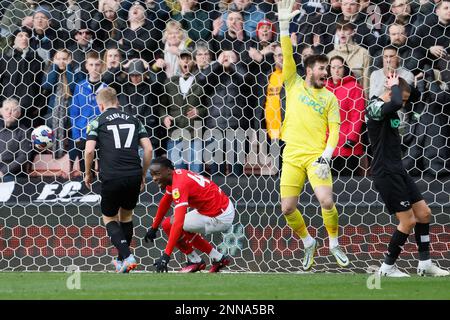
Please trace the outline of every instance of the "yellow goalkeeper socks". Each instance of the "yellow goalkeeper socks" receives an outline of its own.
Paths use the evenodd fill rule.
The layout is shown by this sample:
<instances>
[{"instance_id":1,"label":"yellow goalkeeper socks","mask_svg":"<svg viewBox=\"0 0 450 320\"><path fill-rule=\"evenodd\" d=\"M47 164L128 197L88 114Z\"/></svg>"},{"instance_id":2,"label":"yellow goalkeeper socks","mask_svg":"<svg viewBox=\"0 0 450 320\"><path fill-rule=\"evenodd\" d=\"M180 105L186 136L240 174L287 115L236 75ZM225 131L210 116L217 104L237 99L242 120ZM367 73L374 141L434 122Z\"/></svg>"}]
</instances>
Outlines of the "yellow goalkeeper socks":
<instances>
[{"instance_id":1,"label":"yellow goalkeeper socks","mask_svg":"<svg viewBox=\"0 0 450 320\"><path fill-rule=\"evenodd\" d=\"M325 227L327 231L329 238L329 245L330 249L336 247L338 244L337 240L338 236L338 212L335 206L333 206L333 208L328 210L323 208L322 209L322 215Z\"/></svg>"},{"instance_id":2,"label":"yellow goalkeeper socks","mask_svg":"<svg viewBox=\"0 0 450 320\"><path fill-rule=\"evenodd\" d=\"M310 235L307 229L306 225L302 216L299 210L297 209L289 215L285 215L285 220L286 218L287 223L292 229L302 240L306 248L313 244L314 240Z\"/></svg>"}]
</instances>

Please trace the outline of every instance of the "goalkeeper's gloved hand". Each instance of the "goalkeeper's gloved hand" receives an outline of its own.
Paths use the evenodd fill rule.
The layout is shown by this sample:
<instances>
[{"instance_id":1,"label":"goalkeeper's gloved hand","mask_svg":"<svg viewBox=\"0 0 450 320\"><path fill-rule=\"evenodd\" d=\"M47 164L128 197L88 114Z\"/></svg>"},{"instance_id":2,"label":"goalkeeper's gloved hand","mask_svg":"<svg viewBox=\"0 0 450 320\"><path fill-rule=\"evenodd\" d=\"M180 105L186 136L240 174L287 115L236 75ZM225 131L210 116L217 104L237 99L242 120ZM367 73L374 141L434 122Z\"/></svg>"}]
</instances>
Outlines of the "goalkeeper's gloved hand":
<instances>
[{"instance_id":1,"label":"goalkeeper's gloved hand","mask_svg":"<svg viewBox=\"0 0 450 320\"><path fill-rule=\"evenodd\" d=\"M317 167L315 171L316 175L321 179L327 179L330 174L330 159L326 158L327 157L320 156L313 164L313 166Z\"/></svg>"},{"instance_id":2,"label":"goalkeeper's gloved hand","mask_svg":"<svg viewBox=\"0 0 450 320\"><path fill-rule=\"evenodd\" d=\"M156 228L150 228L147 232L144 238L144 240L147 244L149 240L153 243L157 236L156 235L158 231L158 229Z\"/></svg>"},{"instance_id":3,"label":"goalkeeper's gloved hand","mask_svg":"<svg viewBox=\"0 0 450 320\"><path fill-rule=\"evenodd\" d=\"M168 272L168 264L170 260L170 256L165 253L163 253L163 255L152 265L156 266L156 271L157 273Z\"/></svg>"},{"instance_id":4,"label":"goalkeeper's gloved hand","mask_svg":"<svg viewBox=\"0 0 450 320\"><path fill-rule=\"evenodd\" d=\"M296 10L292 13L293 6L296 0L278 0L277 5L278 17L280 30L288 30L289 26L290 20L298 14L300 13L300 10Z\"/></svg>"}]
</instances>

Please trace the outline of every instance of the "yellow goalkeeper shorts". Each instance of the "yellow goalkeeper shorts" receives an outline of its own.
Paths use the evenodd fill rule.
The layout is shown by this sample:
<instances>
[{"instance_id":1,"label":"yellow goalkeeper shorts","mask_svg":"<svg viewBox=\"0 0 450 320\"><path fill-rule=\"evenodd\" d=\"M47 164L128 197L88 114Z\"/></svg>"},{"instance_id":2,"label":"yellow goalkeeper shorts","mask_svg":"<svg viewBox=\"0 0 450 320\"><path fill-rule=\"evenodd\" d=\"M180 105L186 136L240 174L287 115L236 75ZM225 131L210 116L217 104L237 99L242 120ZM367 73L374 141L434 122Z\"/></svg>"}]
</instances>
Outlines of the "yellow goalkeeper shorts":
<instances>
[{"instance_id":1,"label":"yellow goalkeeper shorts","mask_svg":"<svg viewBox=\"0 0 450 320\"><path fill-rule=\"evenodd\" d=\"M313 190L318 186L327 186L332 187L332 182L331 172L327 179L320 179L315 172L317 168L313 166L314 161L317 160L320 155L301 155L295 154L286 148L283 154L283 160L280 185L281 198L299 196L305 183L306 178L307 176Z\"/></svg>"}]
</instances>

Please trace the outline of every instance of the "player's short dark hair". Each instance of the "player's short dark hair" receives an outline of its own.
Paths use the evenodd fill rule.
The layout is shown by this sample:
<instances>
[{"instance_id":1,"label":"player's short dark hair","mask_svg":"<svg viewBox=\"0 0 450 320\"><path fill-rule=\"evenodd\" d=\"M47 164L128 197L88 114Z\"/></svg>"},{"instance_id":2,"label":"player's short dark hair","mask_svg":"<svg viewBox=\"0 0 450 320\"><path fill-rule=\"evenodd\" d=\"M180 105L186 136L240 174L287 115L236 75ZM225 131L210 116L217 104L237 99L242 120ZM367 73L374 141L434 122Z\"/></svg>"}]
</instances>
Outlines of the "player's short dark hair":
<instances>
[{"instance_id":1,"label":"player's short dark hair","mask_svg":"<svg viewBox=\"0 0 450 320\"><path fill-rule=\"evenodd\" d=\"M309 68L313 68L314 67L316 63L328 63L328 61L329 61L327 56L323 54L316 54L309 56L303 61L305 69L309 67Z\"/></svg>"},{"instance_id":2,"label":"player's short dark hair","mask_svg":"<svg viewBox=\"0 0 450 320\"><path fill-rule=\"evenodd\" d=\"M411 93L411 87L407 82L406 80L400 77L399 78L399 86L402 92L407 91L405 92Z\"/></svg>"},{"instance_id":3,"label":"player's short dark hair","mask_svg":"<svg viewBox=\"0 0 450 320\"><path fill-rule=\"evenodd\" d=\"M174 166L172 162L166 157L164 157L160 156L155 158L151 161L151 165L157 164L164 167L174 170Z\"/></svg>"},{"instance_id":4,"label":"player's short dark hair","mask_svg":"<svg viewBox=\"0 0 450 320\"><path fill-rule=\"evenodd\" d=\"M392 50L396 52L397 54L398 52L398 48L392 45L389 45L383 48L383 52L387 50Z\"/></svg>"}]
</instances>

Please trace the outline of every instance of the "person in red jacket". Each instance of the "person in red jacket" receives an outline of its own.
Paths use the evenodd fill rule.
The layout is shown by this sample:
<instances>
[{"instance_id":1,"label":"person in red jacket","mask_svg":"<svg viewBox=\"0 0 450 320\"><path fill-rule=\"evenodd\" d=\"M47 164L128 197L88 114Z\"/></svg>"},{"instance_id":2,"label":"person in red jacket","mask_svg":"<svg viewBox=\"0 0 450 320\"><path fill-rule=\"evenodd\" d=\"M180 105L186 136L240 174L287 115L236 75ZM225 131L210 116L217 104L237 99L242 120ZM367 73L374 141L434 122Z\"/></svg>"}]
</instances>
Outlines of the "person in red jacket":
<instances>
[{"instance_id":1,"label":"person in red jacket","mask_svg":"<svg viewBox=\"0 0 450 320\"><path fill-rule=\"evenodd\" d=\"M354 174L359 165L360 158L364 151L360 139L364 117L365 102L363 89L356 79L351 73L343 58L339 56L335 56L330 59L328 74L329 78L326 85L327 89L334 93L339 101L341 122L339 138L338 144L333 154L332 168L337 174L344 175L350 175Z\"/></svg>"},{"instance_id":2,"label":"person in red jacket","mask_svg":"<svg viewBox=\"0 0 450 320\"><path fill-rule=\"evenodd\" d=\"M202 238L200 234L208 234L227 231L232 225L235 214L234 205L228 197L215 183L204 177L191 171L182 169L175 169L171 161L164 157L158 157L153 160L150 166L151 175L153 180L161 189L165 189L165 193L158 206L157 212L152 224L144 239L152 241L156 238L156 233L160 224L169 238L165 249L161 257L154 263L157 272L168 272L167 266L175 246L188 256L188 263L180 272L195 272L205 269L206 264L194 250L195 248L209 255L212 262L212 266L209 272L216 272L231 263L231 259L216 250L209 242ZM175 204L173 217L163 220L173 201ZM192 208L189 212L187 207Z\"/></svg>"}]
</instances>

